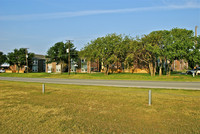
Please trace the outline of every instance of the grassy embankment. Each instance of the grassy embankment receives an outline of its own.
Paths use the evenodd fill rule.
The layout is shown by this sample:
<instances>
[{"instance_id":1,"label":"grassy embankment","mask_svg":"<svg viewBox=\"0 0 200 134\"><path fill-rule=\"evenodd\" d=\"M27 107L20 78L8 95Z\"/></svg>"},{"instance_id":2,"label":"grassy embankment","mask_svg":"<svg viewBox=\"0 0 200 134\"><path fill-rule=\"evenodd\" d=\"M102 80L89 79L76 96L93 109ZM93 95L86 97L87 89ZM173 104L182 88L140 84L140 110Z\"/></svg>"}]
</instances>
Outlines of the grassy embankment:
<instances>
[{"instance_id":1,"label":"grassy embankment","mask_svg":"<svg viewBox=\"0 0 200 134\"><path fill-rule=\"evenodd\" d=\"M161 76L156 75L155 77L151 77L150 74L133 74L129 73L111 74L107 76L102 73L90 73L92 74L85 73L71 74L70 76L66 73L61 74L57 74L39 73L31 73L25 74L27 73L22 74L14 73L10 74L6 73L0 73L0 76L5 77L24 77L41 78L59 78L76 79L99 79L116 80L138 80L155 81L200 81L200 75L193 78L192 75L174 74L173 74L170 76L164 75L160 77Z\"/></svg>"},{"instance_id":2,"label":"grassy embankment","mask_svg":"<svg viewBox=\"0 0 200 134\"><path fill-rule=\"evenodd\" d=\"M46 84L46 93L42 95L42 85L39 83L12 82L0 81L0 134L9 133L153 133L192 133L190 134L200 133L200 91L152 89L152 106L148 106L148 89L132 88L105 87L95 86L62 85L50 84Z\"/></svg>"}]
</instances>

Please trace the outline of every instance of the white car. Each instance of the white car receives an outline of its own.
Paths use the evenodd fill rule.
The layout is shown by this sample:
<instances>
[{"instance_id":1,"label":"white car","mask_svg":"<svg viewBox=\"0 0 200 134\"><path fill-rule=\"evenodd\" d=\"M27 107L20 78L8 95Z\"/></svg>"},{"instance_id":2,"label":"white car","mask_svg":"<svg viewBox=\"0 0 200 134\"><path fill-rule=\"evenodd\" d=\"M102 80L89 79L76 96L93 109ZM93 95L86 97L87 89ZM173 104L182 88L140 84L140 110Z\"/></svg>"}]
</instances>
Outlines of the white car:
<instances>
[{"instance_id":1,"label":"white car","mask_svg":"<svg viewBox=\"0 0 200 134\"><path fill-rule=\"evenodd\" d=\"M200 75L200 67L197 67L196 70L196 75Z\"/></svg>"},{"instance_id":2,"label":"white car","mask_svg":"<svg viewBox=\"0 0 200 134\"><path fill-rule=\"evenodd\" d=\"M5 70L4 69L0 69L0 73L5 73Z\"/></svg>"}]
</instances>

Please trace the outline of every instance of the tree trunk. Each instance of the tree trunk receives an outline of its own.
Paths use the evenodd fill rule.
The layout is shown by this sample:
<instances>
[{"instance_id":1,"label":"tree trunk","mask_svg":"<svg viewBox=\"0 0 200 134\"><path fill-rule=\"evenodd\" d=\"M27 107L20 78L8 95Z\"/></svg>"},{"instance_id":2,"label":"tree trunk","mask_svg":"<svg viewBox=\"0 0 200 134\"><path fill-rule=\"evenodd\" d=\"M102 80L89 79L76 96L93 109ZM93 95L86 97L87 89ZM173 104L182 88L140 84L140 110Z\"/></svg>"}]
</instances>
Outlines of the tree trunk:
<instances>
[{"instance_id":1,"label":"tree trunk","mask_svg":"<svg viewBox=\"0 0 200 134\"><path fill-rule=\"evenodd\" d=\"M130 67L129 63L127 63L128 69L129 74L130 72Z\"/></svg>"},{"instance_id":2,"label":"tree trunk","mask_svg":"<svg viewBox=\"0 0 200 134\"><path fill-rule=\"evenodd\" d=\"M153 66L152 62L149 62L149 68L151 76L153 76Z\"/></svg>"},{"instance_id":3,"label":"tree trunk","mask_svg":"<svg viewBox=\"0 0 200 134\"><path fill-rule=\"evenodd\" d=\"M18 72L19 74L20 65L19 63L17 67Z\"/></svg>"},{"instance_id":4,"label":"tree trunk","mask_svg":"<svg viewBox=\"0 0 200 134\"><path fill-rule=\"evenodd\" d=\"M109 73L109 65L106 65L106 68L105 75L108 75Z\"/></svg>"},{"instance_id":5,"label":"tree trunk","mask_svg":"<svg viewBox=\"0 0 200 134\"><path fill-rule=\"evenodd\" d=\"M168 70L167 59L165 57L165 74L168 75Z\"/></svg>"},{"instance_id":6,"label":"tree trunk","mask_svg":"<svg viewBox=\"0 0 200 134\"><path fill-rule=\"evenodd\" d=\"M153 67L153 76L155 76L156 70L156 62L154 62Z\"/></svg>"},{"instance_id":7,"label":"tree trunk","mask_svg":"<svg viewBox=\"0 0 200 134\"><path fill-rule=\"evenodd\" d=\"M91 73L91 60L88 60L87 65L88 66L87 69L87 73Z\"/></svg>"},{"instance_id":8,"label":"tree trunk","mask_svg":"<svg viewBox=\"0 0 200 134\"><path fill-rule=\"evenodd\" d=\"M121 61L121 66L123 64L122 70L123 68L123 74L125 72L124 67L123 61L122 63Z\"/></svg>"},{"instance_id":9,"label":"tree trunk","mask_svg":"<svg viewBox=\"0 0 200 134\"><path fill-rule=\"evenodd\" d=\"M172 63L170 62L168 67L169 69L169 76L171 76L171 67Z\"/></svg>"},{"instance_id":10,"label":"tree trunk","mask_svg":"<svg viewBox=\"0 0 200 134\"><path fill-rule=\"evenodd\" d=\"M159 65L160 63L159 70L159 76L162 76L162 59L160 57L160 61Z\"/></svg>"},{"instance_id":11,"label":"tree trunk","mask_svg":"<svg viewBox=\"0 0 200 134\"><path fill-rule=\"evenodd\" d=\"M61 69L60 67L61 73L62 75L62 62L60 65Z\"/></svg>"},{"instance_id":12,"label":"tree trunk","mask_svg":"<svg viewBox=\"0 0 200 134\"><path fill-rule=\"evenodd\" d=\"M162 76L162 65L160 65L159 70L159 76Z\"/></svg>"}]
</instances>

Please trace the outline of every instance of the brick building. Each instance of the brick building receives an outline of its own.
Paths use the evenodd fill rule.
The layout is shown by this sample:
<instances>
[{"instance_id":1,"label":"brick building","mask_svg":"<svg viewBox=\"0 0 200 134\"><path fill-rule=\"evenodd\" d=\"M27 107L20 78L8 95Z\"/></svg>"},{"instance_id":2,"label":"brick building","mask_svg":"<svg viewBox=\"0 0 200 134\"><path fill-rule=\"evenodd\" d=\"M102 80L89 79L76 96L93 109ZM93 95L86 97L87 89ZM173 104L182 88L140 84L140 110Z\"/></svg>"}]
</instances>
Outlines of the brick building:
<instances>
[{"instance_id":1,"label":"brick building","mask_svg":"<svg viewBox=\"0 0 200 134\"><path fill-rule=\"evenodd\" d=\"M181 71L189 69L188 68L188 62L187 62L183 60L174 60L172 63L171 69L174 71Z\"/></svg>"}]
</instances>

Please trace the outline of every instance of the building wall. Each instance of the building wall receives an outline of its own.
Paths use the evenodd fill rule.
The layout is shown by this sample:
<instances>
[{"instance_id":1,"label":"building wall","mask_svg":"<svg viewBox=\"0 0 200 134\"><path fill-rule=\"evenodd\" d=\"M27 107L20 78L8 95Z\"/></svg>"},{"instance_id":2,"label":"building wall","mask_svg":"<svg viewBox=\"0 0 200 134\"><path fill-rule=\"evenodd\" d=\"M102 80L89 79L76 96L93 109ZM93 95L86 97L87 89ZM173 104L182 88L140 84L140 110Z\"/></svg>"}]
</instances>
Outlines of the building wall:
<instances>
[{"instance_id":1,"label":"building wall","mask_svg":"<svg viewBox=\"0 0 200 134\"><path fill-rule=\"evenodd\" d=\"M18 72L18 68L17 65L12 65L8 68L13 72ZM19 67L19 72L22 73L25 71L25 67L24 66L20 68Z\"/></svg>"},{"instance_id":2,"label":"building wall","mask_svg":"<svg viewBox=\"0 0 200 134\"><path fill-rule=\"evenodd\" d=\"M62 72L65 72L67 67L67 64L64 63L58 64L55 62L50 63L46 64L46 72L49 73L61 73L61 66L62 68Z\"/></svg>"},{"instance_id":3,"label":"building wall","mask_svg":"<svg viewBox=\"0 0 200 134\"><path fill-rule=\"evenodd\" d=\"M172 62L172 66L171 67L173 71L182 71L186 69L188 69L188 62L186 62L183 60L175 60Z\"/></svg>"},{"instance_id":4,"label":"building wall","mask_svg":"<svg viewBox=\"0 0 200 134\"><path fill-rule=\"evenodd\" d=\"M45 63L46 64L44 59L39 59L35 58L33 59L32 72L45 72L45 67L46 69L45 65L46 67Z\"/></svg>"},{"instance_id":5,"label":"building wall","mask_svg":"<svg viewBox=\"0 0 200 134\"><path fill-rule=\"evenodd\" d=\"M46 64L46 72L48 72L55 73L56 71L56 62L54 62Z\"/></svg>"}]
</instances>

